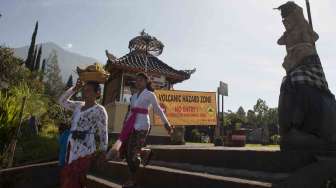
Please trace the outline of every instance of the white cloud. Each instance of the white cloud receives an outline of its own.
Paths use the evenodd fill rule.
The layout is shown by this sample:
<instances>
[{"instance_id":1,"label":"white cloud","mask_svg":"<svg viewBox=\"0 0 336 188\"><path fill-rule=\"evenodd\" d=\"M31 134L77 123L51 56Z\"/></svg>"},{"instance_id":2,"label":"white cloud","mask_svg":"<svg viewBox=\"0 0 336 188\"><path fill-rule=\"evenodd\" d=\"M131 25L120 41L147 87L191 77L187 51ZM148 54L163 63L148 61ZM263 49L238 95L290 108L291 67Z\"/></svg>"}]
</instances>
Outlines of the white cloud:
<instances>
[{"instance_id":1,"label":"white cloud","mask_svg":"<svg viewBox=\"0 0 336 188\"><path fill-rule=\"evenodd\" d=\"M73 44L69 43L65 46L70 49L73 47Z\"/></svg>"}]
</instances>

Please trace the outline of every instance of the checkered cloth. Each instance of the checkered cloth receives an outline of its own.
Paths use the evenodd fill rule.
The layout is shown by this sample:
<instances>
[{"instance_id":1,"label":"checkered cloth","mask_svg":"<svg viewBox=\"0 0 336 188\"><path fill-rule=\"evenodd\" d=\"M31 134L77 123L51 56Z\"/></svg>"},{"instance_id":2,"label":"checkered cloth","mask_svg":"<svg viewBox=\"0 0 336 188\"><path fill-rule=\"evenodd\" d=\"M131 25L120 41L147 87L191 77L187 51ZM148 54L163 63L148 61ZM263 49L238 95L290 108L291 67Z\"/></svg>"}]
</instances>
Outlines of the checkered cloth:
<instances>
[{"instance_id":1,"label":"checkered cloth","mask_svg":"<svg viewBox=\"0 0 336 188\"><path fill-rule=\"evenodd\" d=\"M290 72L284 77L283 82L284 83L287 79L291 79L290 80L293 85L302 84L307 84L320 89L324 90L329 91L328 84L321 64L320 60L318 56L310 56L304 60L304 63L296 68Z\"/></svg>"}]
</instances>

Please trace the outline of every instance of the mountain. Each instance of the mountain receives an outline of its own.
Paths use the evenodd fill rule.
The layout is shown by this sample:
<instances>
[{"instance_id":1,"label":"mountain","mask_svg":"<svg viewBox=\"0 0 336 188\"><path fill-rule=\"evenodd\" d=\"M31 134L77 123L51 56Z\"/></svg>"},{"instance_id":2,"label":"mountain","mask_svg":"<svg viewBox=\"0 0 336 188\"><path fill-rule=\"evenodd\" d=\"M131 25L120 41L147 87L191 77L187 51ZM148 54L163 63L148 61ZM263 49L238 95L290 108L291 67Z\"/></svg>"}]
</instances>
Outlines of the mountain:
<instances>
[{"instance_id":1,"label":"mountain","mask_svg":"<svg viewBox=\"0 0 336 188\"><path fill-rule=\"evenodd\" d=\"M62 48L58 45L52 42L45 42L47 43L37 44L39 45L37 46L42 45L42 56L41 60L45 58L46 60L53 50L55 50L57 54L59 66L60 66L62 78L65 83L69 76L71 73L75 78L77 74L75 72L77 66L82 66L92 64L97 61L96 59L89 57L84 56L79 54L68 51ZM14 54L15 56L25 60L27 56L28 52L29 46L23 46L25 47L15 48L14 50Z\"/></svg>"}]
</instances>

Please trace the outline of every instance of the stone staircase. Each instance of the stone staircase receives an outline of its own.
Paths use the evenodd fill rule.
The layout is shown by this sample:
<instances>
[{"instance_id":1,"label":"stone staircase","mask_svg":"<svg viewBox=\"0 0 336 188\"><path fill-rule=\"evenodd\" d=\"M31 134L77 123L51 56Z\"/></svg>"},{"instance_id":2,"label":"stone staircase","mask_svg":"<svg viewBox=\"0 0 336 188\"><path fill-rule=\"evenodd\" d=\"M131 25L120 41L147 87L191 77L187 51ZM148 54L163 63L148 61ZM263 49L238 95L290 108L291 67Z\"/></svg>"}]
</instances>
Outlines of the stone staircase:
<instances>
[{"instance_id":1,"label":"stone staircase","mask_svg":"<svg viewBox=\"0 0 336 188\"><path fill-rule=\"evenodd\" d=\"M268 182L231 177L216 175L200 172L195 172L184 170L153 165L150 165L145 167L141 167L139 171L139 180L138 184L142 187L150 188L153 187L195 187L205 188L212 187L219 187L242 188L261 188L272 187L272 184ZM111 184L114 186L109 186L108 182L109 183L116 182L120 182L124 181L127 176L127 166L125 162L120 162L110 161L104 168L89 175L90 179L90 187L116 187L120 186L115 183Z\"/></svg>"},{"instance_id":2,"label":"stone staircase","mask_svg":"<svg viewBox=\"0 0 336 188\"><path fill-rule=\"evenodd\" d=\"M114 183L110 181L103 178L92 175L87 175L87 185L88 187L103 188L122 188L122 186L120 184Z\"/></svg>"},{"instance_id":3,"label":"stone staircase","mask_svg":"<svg viewBox=\"0 0 336 188\"><path fill-rule=\"evenodd\" d=\"M211 147L213 148L191 148L180 146L151 146L154 155L149 166L139 168L139 187L149 188L154 187L197 187L202 188L217 187L240 188L250 188L255 187L257 188L274 187L288 178L292 172L314 162L315 158L310 154L294 152L289 152L285 153L277 151L260 151L237 148ZM121 187L121 182L124 182L128 176L127 165L123 162L109 161L107 164L100 168L93 169L88 176L89 183L89 187Z\"/></svg>"},{"instance_id":4,"label":"stone staircase","mask_svg":"<svg viewBox=\"0 0 336 188\"><path fill-rule=\"evenodd\" d=\"M336 169L336 152L282 152L275 150L268 150L237 148L213 147L187 146L150 146L154 154L150 165L140 168L139 173L139 187L148 188L161 187L165 188L178 187L184 187L207 188L212 187L245 188L257 187L258 188L270 187L281 188L307 188L326 187L326 181L335 179ZM59 172L60 168L57 161L53 162L40 163L0 170L0 187L16 188L27 187L43 188L48 187L59 187ZM87 177L88 181L88 187L101 188L122 188L121 183L125 181L128 176L127 163L114 161L110 161L98 168L93 167Z\"/></svg>"}]
</instances>

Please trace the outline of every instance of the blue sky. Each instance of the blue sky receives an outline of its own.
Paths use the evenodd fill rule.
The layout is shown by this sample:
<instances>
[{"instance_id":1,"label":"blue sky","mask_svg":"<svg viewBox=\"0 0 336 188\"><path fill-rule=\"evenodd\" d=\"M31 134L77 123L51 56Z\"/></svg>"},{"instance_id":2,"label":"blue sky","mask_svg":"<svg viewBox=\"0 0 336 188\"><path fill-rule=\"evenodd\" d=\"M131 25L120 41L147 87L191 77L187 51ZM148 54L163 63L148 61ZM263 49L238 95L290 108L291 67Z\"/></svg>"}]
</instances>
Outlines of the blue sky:
<instances>
[{"instance_id":1,"label":"blue sky","mask_svg":"<svg viewBox=\"0 0 336 188\"><path fill-rule=\"evenodd\" d=\"M287 1L279 0L94 0L0 0L0 13L4 14L0 21L0 43L13 47L23 46L29 43L35 21L39 19L39 26L38 42L52 41L71 51L95 58L105 63L106 59L104 52L105 48L119 57L128 52L128 41L145 28L147 32L155 36L165 44L165 48L160 58L168 64L178 69L188 69L197 68L197 72L186 82L176 85L175 89L209 91L215 91L221 79L229 84L229 96L225 100L225 108L235 111L240 105L247 109L252 108L258 98L266 100L269 106L276 107L278 101L279 89L282 77L285 73L281 66L285 51L284 47L275 45L277 40L284 30L281 24L281 18L279 12L271 9ZM312 8L315 30L321 35L317 45L331 90L335 93L336 75L336 10L336 0L310 0ZM297 0L298 4L305 5L305 0Z\"/></svg>"}]
</instances>

